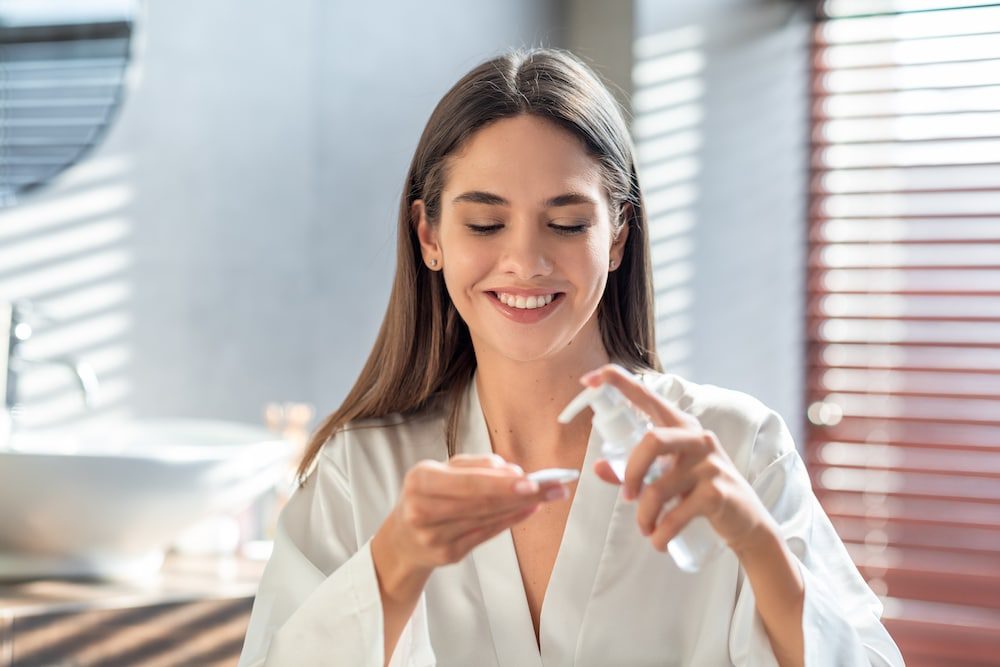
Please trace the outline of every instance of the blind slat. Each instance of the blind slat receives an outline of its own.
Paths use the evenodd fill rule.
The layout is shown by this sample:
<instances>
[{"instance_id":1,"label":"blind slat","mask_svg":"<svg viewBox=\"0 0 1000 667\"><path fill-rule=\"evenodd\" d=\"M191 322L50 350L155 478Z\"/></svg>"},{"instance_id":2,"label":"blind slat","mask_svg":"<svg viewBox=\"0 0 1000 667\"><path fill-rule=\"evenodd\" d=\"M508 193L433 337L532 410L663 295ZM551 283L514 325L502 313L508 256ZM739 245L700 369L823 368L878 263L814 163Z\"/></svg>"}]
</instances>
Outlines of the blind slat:
<instances>
[{"instance_id":1,"label":"blind slat","mask_svg":"<svg viewBox=\"0 0 1000 667\"><path fill-rule=\"evenodd\" d=\"M1000 550L1000 525L990 528L973 529L966 526L956 526L949 524L909 523L897 520L873 530L879 520L862 517L832 517L832 522L844 541L856 544L883 545L899 548L924 549L930 551L948 552L957 551L970 554L984 554L988 556Z\"/></svg>"},{"instance_id":2,"label":"blind slat","mask_svg":"<svg viewBox=\"0 0 1000 667\"><path fill-rule=\"evenodd\" d=\"M1000 376L993 373L928 372L909 369L886 370L882 369L844 368L839 366L831 369L819 369L809 374L807 381L809 387L819 392L847 391L889 393L908 395L961 397L981 397L1000 398Z\"/></svg>"},{"instance_id":3,"label":"blind slat","mask_svg":"<svg viewBox=\"0 0 1000 667\"><path fill-rule=\"evenodd\" d=\"M825 94L818 95L812 102L812 112L815 119L834 118L879 118L927 114L993 111L1000 110L1000 86L984 86L975 88L942 90L920 90L874 93L857 93L833 95Z\"/></svg>"},{"instance_id":4,"label":"blind slat","mask_svg":"<svg viewBox=\"0 0 1000 667\"><path fill-rule=\"evenodd\" d=\"M980 35L964 35L957 37L930 38L905 42L893 42L878 44L866 43L826 47L814 65L817 71L863 67L873 67L902 64L907 65L930 63L985 60L1000 57L1000 44L992 34Z\"/></svg>"},{"instance_id":5,"label":"blind slat","mask_svg":"<svg viewBox=\"0 0 1000 667\"><path fill-rule=\"evenodd\" d=\"M867 42L896 42L954 35L972 35L992 33L1000 33L1000 8L995 4L974 8L963 8L946 11L928 12L911 12L878 16L849 17L833 19L821 22L815 30L815 41L818 46Z\"/></svg>"},{"instance_id":6,"label":"blind slat","mask_svg":"<svg viewBox=\"0 0 1000 667\"><path fill-rule=\"evenodd\" d=\"M932 294L936 293L959 294L993 293L1000 292L1000 270L973 268L961 266L950 269L933 268L926 270L907 268L870 268L824 269L813 264L807 286L812 293L831 292L909 293Z\"/></svg>"}]
</instances>

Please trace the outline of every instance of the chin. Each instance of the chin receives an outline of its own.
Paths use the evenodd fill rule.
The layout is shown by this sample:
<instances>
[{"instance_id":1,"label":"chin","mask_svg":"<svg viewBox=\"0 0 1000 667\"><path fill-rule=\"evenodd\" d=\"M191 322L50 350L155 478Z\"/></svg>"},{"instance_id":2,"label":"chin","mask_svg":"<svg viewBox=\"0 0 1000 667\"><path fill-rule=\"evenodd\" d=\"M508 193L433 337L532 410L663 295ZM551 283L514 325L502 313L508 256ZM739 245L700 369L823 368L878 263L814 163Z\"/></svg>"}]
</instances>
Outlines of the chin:
<instances>
[{"instance_id":1,"label":"chin","mask_svg":"<svg viewBox=\"0 0 1000 667\"><path fill-rule=\"evenodd\" d=\"M534 341L525 340L515 341L509 338L495 338L488 340L487 345L493 349L498 355L515 362L522 363L528 363L551 358L557 355L559 350L565 348L566 343L554 344L551 339Z\"/></svg>"}]
</instances>

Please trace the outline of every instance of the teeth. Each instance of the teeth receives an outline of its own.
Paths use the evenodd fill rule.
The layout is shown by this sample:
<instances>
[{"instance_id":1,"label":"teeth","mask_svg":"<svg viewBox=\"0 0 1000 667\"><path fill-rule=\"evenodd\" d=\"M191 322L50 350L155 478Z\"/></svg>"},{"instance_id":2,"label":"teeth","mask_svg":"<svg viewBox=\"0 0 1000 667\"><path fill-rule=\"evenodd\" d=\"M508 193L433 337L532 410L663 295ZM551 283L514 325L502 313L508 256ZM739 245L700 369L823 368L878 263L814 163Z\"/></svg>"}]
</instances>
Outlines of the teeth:
<instances>
[{"instance_id":1,"label":"teeth","mask_svg":"<svg viewBox=\"0 0 1000 667\"><path fill-rule=\"evenodd\" d=\"M516 296L504 293L497 293L498 299L502 302L511 307L522 309L533 309L547 305L554 299L555 294L551 294L537 297L533 296L526 298L522 296Z\"/></svg>"}]
</instances>

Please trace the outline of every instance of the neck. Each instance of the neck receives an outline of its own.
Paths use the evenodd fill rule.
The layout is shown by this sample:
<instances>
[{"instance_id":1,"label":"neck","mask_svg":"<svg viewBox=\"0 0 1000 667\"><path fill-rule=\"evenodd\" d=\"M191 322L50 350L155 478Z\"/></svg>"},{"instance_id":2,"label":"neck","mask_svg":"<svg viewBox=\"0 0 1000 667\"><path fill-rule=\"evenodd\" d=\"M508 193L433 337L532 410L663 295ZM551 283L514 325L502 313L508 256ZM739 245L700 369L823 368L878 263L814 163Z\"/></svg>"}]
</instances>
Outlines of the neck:
<instances>
[{"instance_id":1,"label":"neck","mask_svg":"<svg viewBox=\"0 0 1000 667\"><path fill-rule=\"evenodd\" d=\"M590 437L592 410L584 410L569 424L558 423L557 417L571 400L584 388L578 380L583 374L609 362L610 358L597 333L595 341L576 340L559 355L539 360L519 361L497 354L477 354L476 387L494 451L509 461L518 463L527 470L556 464L561 461L584 455Z\"/></svg>"}]
</instances>

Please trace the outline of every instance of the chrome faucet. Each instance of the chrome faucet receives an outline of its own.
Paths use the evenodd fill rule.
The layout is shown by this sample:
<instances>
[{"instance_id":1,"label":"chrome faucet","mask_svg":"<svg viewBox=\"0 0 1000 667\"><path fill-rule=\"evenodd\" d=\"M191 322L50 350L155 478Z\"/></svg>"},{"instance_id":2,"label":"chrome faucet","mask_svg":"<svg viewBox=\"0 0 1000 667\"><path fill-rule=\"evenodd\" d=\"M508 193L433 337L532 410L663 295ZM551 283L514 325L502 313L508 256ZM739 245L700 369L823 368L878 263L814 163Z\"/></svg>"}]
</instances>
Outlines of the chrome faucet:
<instances>
[{"instance_id":1,"label":"chrome faucet","mask_svg":"<svg viewBox=\"0 0 1000 667\"><path fill-rule=\"evenodd\" d=\"M52 318L47 316L36 306L27 301L20 301L12 303L0 301L0 376L6 380L0 386L3 409L12 425L21 410L18 400L18 377L27 367L50 365L65 367L73 373L82 395L85 406L89 408L94 406L99 386L98 380L91 366L85 362L69 357L55 357L47 359L34 359L24 356L20 349L20 344L29 339L33 333L32 324L39 321L52 322Z\"/></svg>"}]
</instances>

